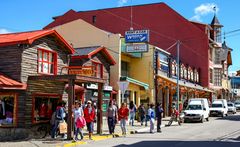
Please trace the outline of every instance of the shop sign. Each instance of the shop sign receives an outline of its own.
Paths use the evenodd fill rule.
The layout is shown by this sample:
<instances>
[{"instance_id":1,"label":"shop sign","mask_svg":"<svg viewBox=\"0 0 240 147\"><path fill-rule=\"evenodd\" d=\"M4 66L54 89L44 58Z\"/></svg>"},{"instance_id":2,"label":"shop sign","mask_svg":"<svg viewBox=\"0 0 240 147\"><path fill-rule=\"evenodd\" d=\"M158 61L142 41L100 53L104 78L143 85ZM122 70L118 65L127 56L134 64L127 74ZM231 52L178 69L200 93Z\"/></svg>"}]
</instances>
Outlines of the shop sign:
<instances>
[{"instance_id":1,"label":"shop sign","mask_svg":"<svg viewBox=\"0 0 240 147\"><path fill-rule=\"evenodd\" d=\"M129 44L127 45L126 46L126 52L129 53L135 53L144 52L148 52L148 47L149 49L148 44Z\"/></svg>"},{"instance_id":2,"label":"shop sign","mask_svg":"<svg viewBox=\"0 0 240 147\"><path fill-rule=\"evenodd\" d=\"M69 75L74 75L89 76L93 76L94 72L92 67L88 66L90 67L85 66L87 67L81 66L83 67L76 67L72 66L74 67L68 67L68 71Z\"/></svg>"},{"instance_id":3,"label":"shop sign","mask_svg":"<svg viewBox=\"0 0 240 147\"><path fill-rule=\"evenodd\" d=\"M130 31L126 31L125 34L125 42L128 43L136 43L145 42L149 42L149 30L132 30Z\"/></svg>"},{"instance_id":4,"label":"shop sign","mask_svg":"<svg viewBox=\"0 0 240 147\"><path fill-rule=\"evenodd\" d=\"M88 86L87 84L87 89L98 89L98 85L96 84L89 84ZM113 87L111 86L105 86L104 85L103 90L108 91L112 91L113 89Z\"/></svg>"}]
</instances>

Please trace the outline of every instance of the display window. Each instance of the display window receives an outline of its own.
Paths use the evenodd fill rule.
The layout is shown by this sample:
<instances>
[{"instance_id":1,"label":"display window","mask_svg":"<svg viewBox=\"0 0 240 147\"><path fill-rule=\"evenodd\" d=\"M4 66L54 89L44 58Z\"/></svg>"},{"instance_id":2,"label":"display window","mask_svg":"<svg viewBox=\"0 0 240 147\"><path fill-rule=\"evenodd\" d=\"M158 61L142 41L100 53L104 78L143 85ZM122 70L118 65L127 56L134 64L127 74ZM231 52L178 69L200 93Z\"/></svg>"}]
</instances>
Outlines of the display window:
<instances>
[{"instance_id":1,"label":"display window","mask_svg":"<svg viewBox=\"0 0 240 147\"><path fill-rule=\"evenodd\" d=\"M17 95L15 94L8 94L0 93L0 127L4 127L4 126L8 127L8 126L10 127L16 125L16 117L17 101Z\"/></svg>"},{"instance_id":2,"label":"display window","mask_svg":"<svg viewBox=\"0 0 240 147\"><path fill-rule=\"evenodd\" d=\"M55 110L56 110L58 102L61 100L61 96L59 95L35 95L33 99L33 123L47 122L47 121L51 120L52 115Z\"/></svg>"}]
</instances>

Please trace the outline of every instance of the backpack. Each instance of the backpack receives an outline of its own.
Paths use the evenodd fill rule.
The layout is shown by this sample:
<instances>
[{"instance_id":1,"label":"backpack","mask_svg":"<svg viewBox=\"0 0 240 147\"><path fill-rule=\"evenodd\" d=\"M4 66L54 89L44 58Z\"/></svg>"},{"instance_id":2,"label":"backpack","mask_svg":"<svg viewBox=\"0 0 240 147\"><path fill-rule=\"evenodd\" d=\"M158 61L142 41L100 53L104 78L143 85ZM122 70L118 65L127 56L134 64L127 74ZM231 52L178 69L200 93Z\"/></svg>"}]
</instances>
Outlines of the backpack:
<instances>
[{"instance_id":1,"label":"backpack","mask_svg":"<svg viewBox=\"0 0 240 147\"><path fill-rule=\"evenodd\" d=\"M58 120L62 120L63 119L61 113L61 108L59 109L57 109L55 114L55 118Z\"/></svg>"}]
</instances>

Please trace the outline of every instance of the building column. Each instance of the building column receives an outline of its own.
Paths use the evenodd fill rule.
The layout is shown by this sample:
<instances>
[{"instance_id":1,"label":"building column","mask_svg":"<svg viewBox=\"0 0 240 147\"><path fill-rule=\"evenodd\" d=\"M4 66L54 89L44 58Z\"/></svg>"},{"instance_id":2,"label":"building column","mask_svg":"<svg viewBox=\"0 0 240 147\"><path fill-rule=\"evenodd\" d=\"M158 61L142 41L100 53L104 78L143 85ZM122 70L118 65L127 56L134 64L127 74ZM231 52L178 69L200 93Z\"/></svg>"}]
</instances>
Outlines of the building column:
<instances>
[{"instance_id":1,"label":"building column","mask_svg":"<svg viewBox=\"0 0 240 147\"><path fill-rule=\"evenodd\" d=\"M102 134L102 121L103 117L102 112L102 104L103 98L102 100L103 90L103 85L102 83L98 83L98 104L97 119L97 134Z\"/></svg>"},{"instance_id":2,"label":"building column","mask_svg":"<svg viewBox=\"0 0 240 147\"><path fill-rule=\"evenodd\" d=\"M68 114L72 114L72 107L74 100L75 96L75 92L74 87L75 80L71 79L69 79L68 82L69 87L68 102ZM67 139L69 140L73 139L72 138L73 122L72 115L68 115L67 122L68 126L67 124Z\"/></svg>"}]
</instances>

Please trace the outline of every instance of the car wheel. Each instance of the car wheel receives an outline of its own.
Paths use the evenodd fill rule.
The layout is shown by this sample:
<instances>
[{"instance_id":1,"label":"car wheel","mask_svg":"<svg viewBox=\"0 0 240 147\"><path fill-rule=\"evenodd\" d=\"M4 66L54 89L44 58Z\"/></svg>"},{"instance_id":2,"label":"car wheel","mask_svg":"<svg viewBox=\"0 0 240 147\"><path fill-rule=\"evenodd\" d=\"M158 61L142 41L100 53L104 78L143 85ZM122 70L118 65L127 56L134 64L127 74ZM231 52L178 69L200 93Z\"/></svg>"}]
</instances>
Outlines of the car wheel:
<instances>
[{"instance_id":1,"label":"car wheel","mask_svg":"<svg viewBox=\"0 0 240 147\"><path fill-rule=\"evenodd\" d=\"M209 121L209 117L205 119L207 120L205 121Z\"/></svg>"},{"instance_id":2,"label":"car wheel","mask_svg":"<svg viewBox=\"0 0 240 147\"><path fill-rule=\"evenodd\" d=\"M202 116L201 123L205 122L204 121L204 116Z\"/></svg>"},{"instance_id":3,"label":"car wheel","mask_svg":"<svg viewBox=\"0 0 240 147\"><path fill-rule=\"evenodd\" d=\"M225 116L228 116L227 112Z\"/></svg>"},{"instance_id":4,"label":"car wheel","mask_svg":"<svg viewBox=\"0 0 240 147\"><path fill-rule=\"evenodd\" d=\"M224 113L223 114L222 112L221 117L224 117Z\"/></svg>"}]
</instances>

